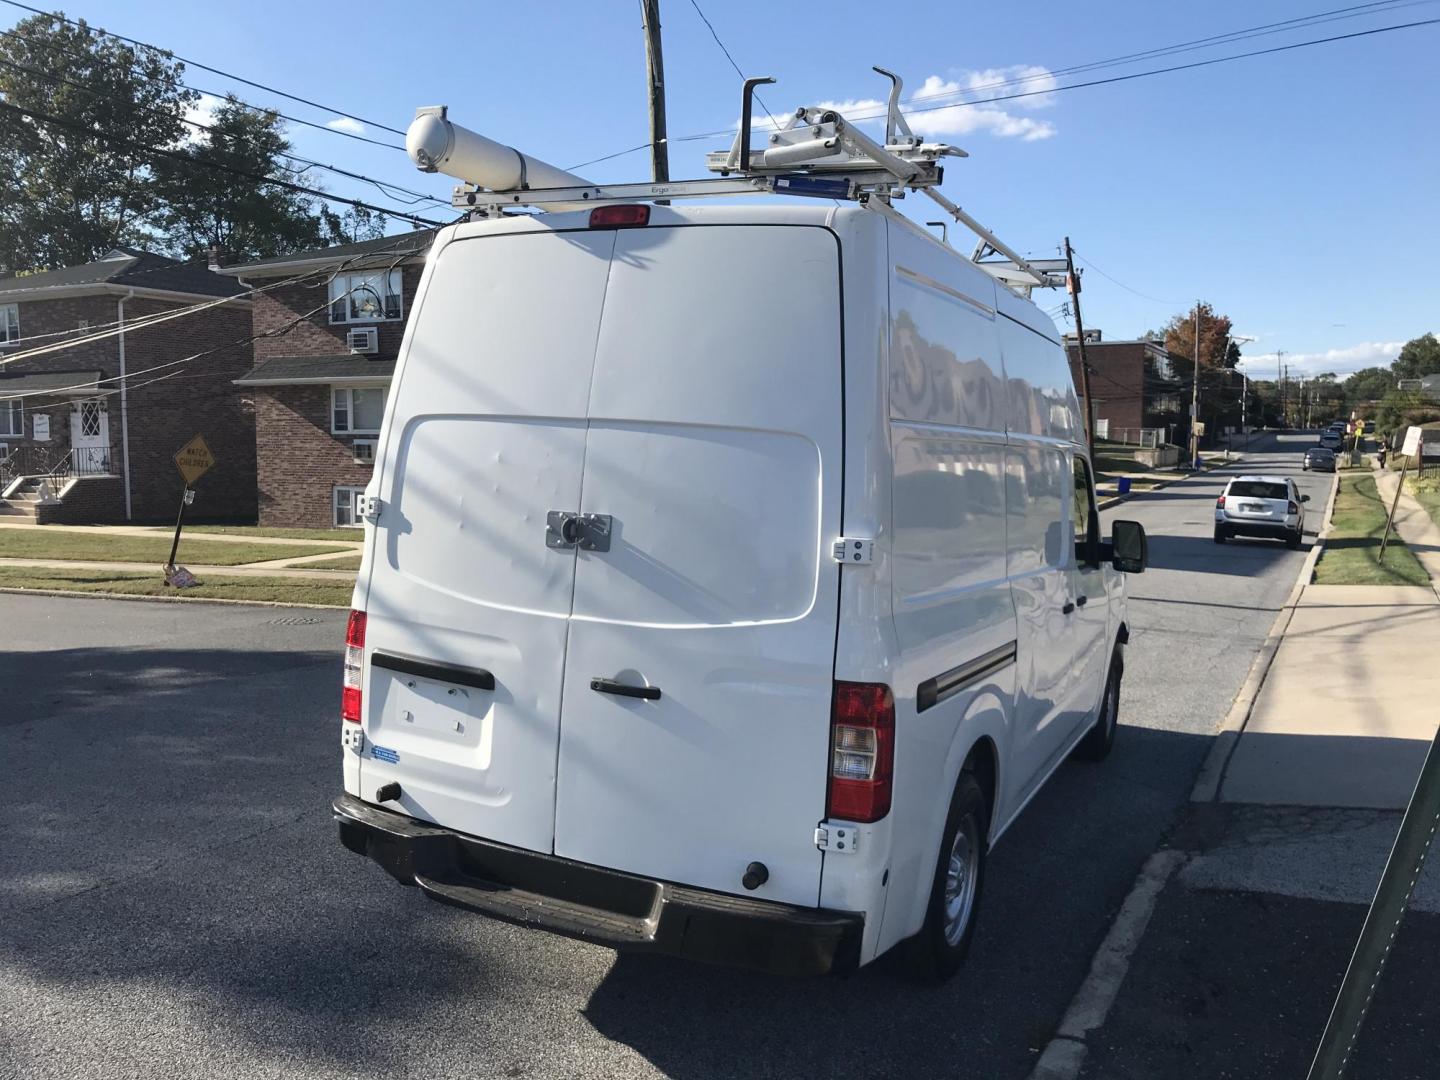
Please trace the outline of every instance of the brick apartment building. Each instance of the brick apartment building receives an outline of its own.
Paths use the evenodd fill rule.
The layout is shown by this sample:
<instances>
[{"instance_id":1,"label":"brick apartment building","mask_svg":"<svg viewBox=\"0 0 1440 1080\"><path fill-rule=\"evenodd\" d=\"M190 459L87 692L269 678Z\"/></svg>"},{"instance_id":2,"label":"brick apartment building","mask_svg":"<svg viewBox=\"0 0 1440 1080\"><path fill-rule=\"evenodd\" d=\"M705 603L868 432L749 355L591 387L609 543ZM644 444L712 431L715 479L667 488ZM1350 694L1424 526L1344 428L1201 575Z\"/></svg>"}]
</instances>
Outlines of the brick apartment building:
<instances>
[{"instance_id":1,"label":"brick apartment building","mask_svg":"<svg viewBox=\"0 0 1440 1080\"><path fill-rule=\"evenodd\" d=\"M158 522L174 518L184 486L172 457L197 432L207 438L218 463L196 486L193 519L217 521L253 520L256 502L253 414L231 380L250 365L250 304L241 285L206 268L132 248L117 248L94 263L0 280L0 515L33 517L38 523ZM147 319L231 296L230 302L147 326Z\"/></svg>"},{"instance_id":2,"label":"brick apartment building","mask_svg":"<svg viewBox=\"0 0 1440 1080\"><path fill-rule=\"evenodd\" d=\"M237 265L220 271L260 289L280 278L304 278L255 295L252 314L255 334L291 329L254 341L254 369L235 381L254 401L259 523L266 526L320 528L360 525L355 503L373 474L375 441L406 321L433 233L428 230Z\"/></svg>"},{"instance_id":3,"label":"brick apartment building","mask_svg":"<svg viewBox=\"0 0 1440 1080\"><path fill-rule=\"evenodd\" d=\"M1185 382L1176 378L1169 355L1161 343L1145 339L1105 341L1099 331L1086 330L1086 351L1090 372L1091 409L1098 437L1146 428L1165 430L1166 441L1177 437L1179 431L1188 431L1185 415L1189 403L1184 398ZM1066 334L1065 344L1072 375L1078 394L1081 386L1078 345L1073 334Z\"/></svg>"}]
</instances>

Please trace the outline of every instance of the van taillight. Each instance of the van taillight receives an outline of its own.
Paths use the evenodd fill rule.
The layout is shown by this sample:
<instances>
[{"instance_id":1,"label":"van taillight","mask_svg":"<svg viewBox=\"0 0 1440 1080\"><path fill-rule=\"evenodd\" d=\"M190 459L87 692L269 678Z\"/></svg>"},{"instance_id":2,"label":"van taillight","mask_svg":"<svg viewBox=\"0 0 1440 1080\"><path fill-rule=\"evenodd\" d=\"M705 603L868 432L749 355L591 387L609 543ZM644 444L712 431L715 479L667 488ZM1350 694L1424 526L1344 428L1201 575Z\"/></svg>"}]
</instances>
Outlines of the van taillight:
<instances>
[{"instance_id":1,"label":"van taillight","mask_svg":"<svg viewBox=\"0 0 1440 1080\"><path fill-rule=\"evenodd\" d=\"M345 641L345 651L341 714L344 721L359 723L361 719L363 659L367 618L366 612L352 610L347 621Z\"/></svg>"},{"instance_id":2,"label":"van taillight","mask_svg":"<svg viewBox=\"0 0 1440 1080\"><path fill-rule=\"evenodd\" d=\"M638 204L622 204L598 207L590 212L589 223L590 228L613 228L646 226L651 212L649 205Z\"/></svg>"},{"instance_id":3,"label":"van taillight","mask_svg":"<svg viewBox=\"0 0 1440 1080\"><path fill-rule=\"evenodd\" d=\"M1225 506L1226 500L1226 496L1222 494L1217 499L1216 504L1216 508L1223 509Z\"/></svg>"},{"instance_id":4,"label":"van taillight","mask_svg":"<svg viewBox=\"0 0 1440 1080\"><path fill-rule=\"evenodd\" d=\"M827 817L858 822L877 822L889 812L891 807L895 717L894 699L889 687L883 684L835 682L832 708L831 759Z\"/></svg>"}]
</instances>

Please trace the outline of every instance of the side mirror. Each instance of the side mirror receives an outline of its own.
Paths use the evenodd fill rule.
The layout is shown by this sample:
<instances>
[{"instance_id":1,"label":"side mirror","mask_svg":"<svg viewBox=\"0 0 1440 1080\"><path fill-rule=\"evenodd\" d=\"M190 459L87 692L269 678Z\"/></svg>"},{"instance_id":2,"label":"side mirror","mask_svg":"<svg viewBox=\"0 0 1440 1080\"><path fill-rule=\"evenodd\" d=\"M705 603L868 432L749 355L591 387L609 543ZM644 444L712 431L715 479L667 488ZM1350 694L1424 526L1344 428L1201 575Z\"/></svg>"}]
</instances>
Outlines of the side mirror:
<instances>
[{"instance_id":1,"label":"side mirror","mask_svg":"<svg viewBox=\"0 0 1440 1080\"><path fill-rule=\"evenodd\" d=\"M1311 497L1307 494L1302 494L1300 497L1300 501L1303 503L1309 502Z\"/></svg>"},{"instance_id":2,"label":"side mirror","mask_svg":"<svg viewBox=\"0 0 1440 1080\"><path fill-rule=\"evenodd\" d=\"M1111 528L1112 536L1108 546L1109 559L1116 570L1127 573L1143 573L1148 563L1148 542L1143 526L1138 522L1127 520L1118 520L1113 522Z\"/></svg>"}]
</instances>

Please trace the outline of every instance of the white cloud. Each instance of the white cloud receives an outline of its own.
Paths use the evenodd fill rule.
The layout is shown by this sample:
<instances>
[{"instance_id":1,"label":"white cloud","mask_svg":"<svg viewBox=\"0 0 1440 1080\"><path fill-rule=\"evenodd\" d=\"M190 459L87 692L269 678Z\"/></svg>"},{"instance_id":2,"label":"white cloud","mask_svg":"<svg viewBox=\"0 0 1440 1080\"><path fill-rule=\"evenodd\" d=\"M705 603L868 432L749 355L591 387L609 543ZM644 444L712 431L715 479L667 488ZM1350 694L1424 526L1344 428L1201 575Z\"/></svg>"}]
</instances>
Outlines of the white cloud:
<instances>
[{"instance_id":1,"label":"white cloud","mask_svg":"<svg viewBox=\"0 0 1440 1080\"><path fill-rule=\"evenodd\" d=\"M1343 375L1368 367L1389 365L1398 355L1405 342L1365 342L1315 353L1284 353L1283 360L1292 376L1307 376L1330 372ZM1274 378L1279 357L1272 352L1267 354L1244 356L1241 366L1248 375L1259 378Z\"/></svg>"},{"instance_id":2,"label":"white cloud","mask_svg":"<svg viewBox=\"0 0 1440 1080\"><path fill-rule=\"evenodd\" d=\"M1047 68L1035 65L1017 65L963 72L953 80L936 75L928 76L919 88L906 92L906 99L916 99L902 110L916 134L928 139L983 133L1002 138L1016 138L1028 142L1046 139L1056 134L1054 124L1010 111L1011 107L1028 112L1052 106L1057 80ZM875 117L864 122L871 129L882 126L887 103L876 97L816 102L817 107L832 109L857 122L862 117ZM783 127L791 119L789 114L773 116L755 115L752 129L758 131L775 123ZM985 100L1000 95L1044 91L1033 96L991 106Z\"/></svg>"},{"instance_id":3,"label":"white cloud","mask_svg":"<svg viewBox=\"0 0 1440 1080\"><path fill-rule=\"evenodd\" d=\"M207 134L200 125L210 126L214 123L217 109L224 103L224 99L210 94L201 94L198 100L186 109L184 116L186 131L181 135L180 145L203 141Z\"/></svg>"},{"instance_id":4,"label":"white cloud","mask_svg":"<svg viewBox=\"0 0 1440 1080\"><path fill-rule=\"evenodd\" d=\"M357 135L364 135L367 129L364 124L352 118L348 117L338 117L326 123L326 127L335 130Z\"/></svg>"}]
</instances>

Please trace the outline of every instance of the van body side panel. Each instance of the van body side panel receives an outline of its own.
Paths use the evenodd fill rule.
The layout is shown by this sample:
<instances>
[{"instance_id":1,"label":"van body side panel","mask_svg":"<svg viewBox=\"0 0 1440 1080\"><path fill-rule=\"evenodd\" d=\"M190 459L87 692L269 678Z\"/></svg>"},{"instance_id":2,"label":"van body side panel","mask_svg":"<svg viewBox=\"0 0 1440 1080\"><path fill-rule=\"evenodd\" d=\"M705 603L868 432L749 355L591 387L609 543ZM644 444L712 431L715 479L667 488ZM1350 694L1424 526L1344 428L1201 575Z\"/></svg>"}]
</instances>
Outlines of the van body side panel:
<instances>
[{"instance_id":1,"label":"van body side panel","mask_svg":"<svg viewBox=\"0 0 1440 1080\"><path fill-rule=\"evenodd\" d=\"M892 812L891 875L880 948L916 932L923 920L942 830L957 776L967 753L983 733L993 737L1004 754L1015 675L1015 664L1007 662L938 696L920 688L941 686L956 671L986 655L1012 654L1016 644L1015 614L1007 578L1006 435L1007 398L996 325L994 280L929 238L891 224L889 417L891 445L892 495L889 553L892 564L892 614L898 651L892 675L897 707L896 780Z\"/></svg>"},{"instance_id":2,"label":"van body side panel","mask_svg":"<svg viewBox=\"0 0 1440 1080\"><path fill-rule=\"evenodd\" d=\"M1071 735L1064 710L1073 651L1069 617L1062 610L1070 594L1070 565L1073 560L1068 504L1070 497L1070 466L1065 451L1056 445L1015 440L1006 451L1007 529L1007 569L1017 617L1017 689L1014 704L1015 733L1011 746L1011 766L1002 782L1004 814L997 811L996 825L1008 819L1009 811L1023 803L1049 762Z\"/></svg>"},{"instance_id":3,"label":"van body side panel","mask_svg":"<svg viewBox=\"0 0 1440 1080\"><path fill-rule=\"evenodd\" d=\"M888 284L891 275L887 220L871 211L842 207L834 212L833 226L842 239L845 352L844 384L845 402L844 536L875 538L874 562L868 566L842 567L839 576L840 611L836 636L836 679L893 684L893 662L898 653L891 610L890 493L893 478L888 413ZM861 961L877 955L884 912L891 891L888 876L892 846L892 816L878 822L858 827L859 842L851 851L827 853L824 858L820 904L826 909L866 912Z\"/></svg>"},{"instance_id":4,"label":"van body side panel","mask_svg":"<svg viewBox=\"0 0 1440 1080\"><path fill-rule=\"evenodd\" d=\"M384 508L370 557L364 726L368 744L361 760L360 795L371 802L382 784L398 781L403 796L390 807L458 831L537 851L550 851L553 834L554 779L566 634L574 577L574 552L546 547L546 512L578 507L585 448L586 408L614 233L556 233L534 230L524 235L479 235L446 243L435 255L392 390L378 481ZM540 296L564 296L565 318L537 318L535 304ZM431 665L429 676L401 670L409 659ZM475 685L477 670L489 673L494 689Z\"/></svg>"},{"instance_id":5,"label":"van body side panel","mask_svg":"<svg viewBox=\"0 0 1440 1080\"><path fill-rule=\"evenodd\" d=\"M839 569L828 548L839 532L842 406L839 244L828 229L785 226L656 228L619 232L596 353L580 510L613 517L610 550L579 553L568 642L555 819L555 855L693 886L804 905L818 904L821 862L813 831L824 815ZM658 690L659 698L646 699L595 690L594 681ZM765 863L769 880L751 892L740 883L749 862Z\"/></svg>"}]
</instances>

